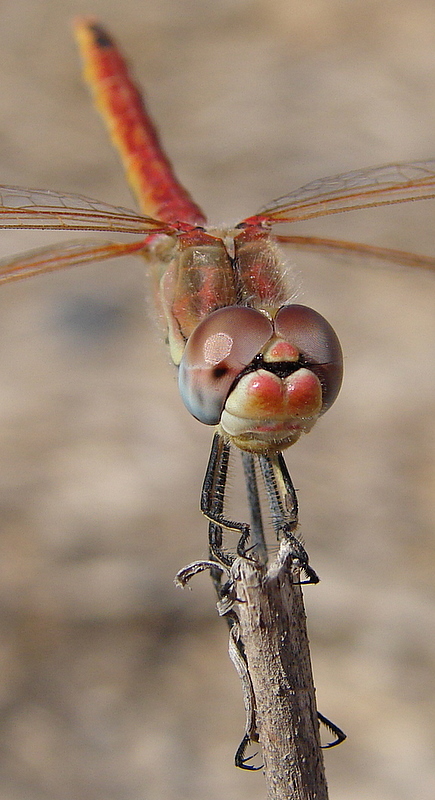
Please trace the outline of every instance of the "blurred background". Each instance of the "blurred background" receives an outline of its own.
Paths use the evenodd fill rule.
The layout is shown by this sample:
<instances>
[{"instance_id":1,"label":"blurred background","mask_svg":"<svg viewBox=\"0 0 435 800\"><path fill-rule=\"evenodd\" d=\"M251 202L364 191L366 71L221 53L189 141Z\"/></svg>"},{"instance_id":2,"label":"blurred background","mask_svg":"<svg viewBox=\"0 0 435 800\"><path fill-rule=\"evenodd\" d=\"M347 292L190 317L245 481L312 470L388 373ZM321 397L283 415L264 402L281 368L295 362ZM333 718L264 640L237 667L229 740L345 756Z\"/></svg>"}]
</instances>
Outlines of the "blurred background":
<instances>
[{"instance_id":1,"label":"blurred background","mask_svg":"<svg viewBox=\"0 0 435 800\"><path fill-rule=\"evenodd\" d=\"M89 266L0 288L0 800L174 800L261 799L265 794L263 776L235 770L232 757L243 732L244 716L240 686L227 654L227 635L207 576L199 576L184 593L172 585L177 569L206 554L206 525L197 507L212 432L189 418L177 395L174 373L146 305L146 283L140 258ZM69 23L73 15L95 13L110 27L132 64L180 177L214 223L239 221L272 199L316 178L376 164L435 157L435 5L429 0L200 0L39 0L0 0L0 182L77 192L119 205L133 206L119 165L84 88ZM339 333L345 354L346 378L339 400L314 431L286 454L301 504L301 533L322 583L305 591L319 709L348 733L347 743L325 755L331 800L432 800L435 793L435 424L435 275L330 262L287 252L299 298L325 315ZM297 230L435 254L434 201L350 214L299 226ZM12 231L0 233L1 256L61 239L62 235Z\"/></svg>"}]
</instances>

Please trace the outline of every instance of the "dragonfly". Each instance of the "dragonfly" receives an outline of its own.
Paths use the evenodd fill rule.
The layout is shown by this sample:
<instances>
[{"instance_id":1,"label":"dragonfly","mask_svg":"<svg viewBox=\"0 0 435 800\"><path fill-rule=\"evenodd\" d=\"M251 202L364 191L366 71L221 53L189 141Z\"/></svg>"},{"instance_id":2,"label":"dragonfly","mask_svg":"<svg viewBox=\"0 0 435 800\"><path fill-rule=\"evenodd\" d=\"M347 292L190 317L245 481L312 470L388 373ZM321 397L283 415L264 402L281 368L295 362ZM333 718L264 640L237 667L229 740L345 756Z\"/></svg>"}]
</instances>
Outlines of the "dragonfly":
<instances>
[{"instance_id":1,"label":"dragonfly","mask_svg":"<svg viewBox=\"0 0 435 800\"><path fill-rule=\"evenodd\" d=\"M334 403L342 383L343 359L338 337L328 321L312 308L291 301L280 244L303 250L435 270L435 258L372 245L322 237L274 233L274 226L355 210L435 197L435 159L374 167L316 180L265 205L255 214L228 228L210 227L203 212L176 177L140 93L113 38L95 18L76 19L74 29L83 60L85 77L123 164L130 185L138 203L138 212L77 195L7 186L0 186L0 228L43 229L108 233L116 239L74 239L0 260L0 282L9 282L74 266L126 255L138 255L145 260L152 284L155 304L174 365L178 371L178 385L185 407L196 419L214 429L211 451L201 494L200 507L209 524L209 543L212 560L227 569L238 555L266 565L269 557L260 489L264 490L275 539L289 542L293 556L310 583L318 580L298 535L298 502L282 452L297 442ZM224 509L231 451L241 454L249 511L249 523L228 518ZM225 548L224 539L230 531L237 535L236 554Z\"/></svg>"},{"instance_id":2,"label":"dragonfly","mask_svg":"<svg viewBox=\"0 0 435 800\"><path fill-rule=\"evenodd\" d=\"M264 206L260 211L231 227L218 229L207 225L206 216L175 176L140 93L113 38L95 18L79 18L73 25L84 64L84 75L121 158L129 182L138 202L140 213L73 194L0 186L0 228L80 230L136 235L134 241L74 240L0 260L0 282L8 282L99 260L134 254L144 257L153 283L155 303L174 365L178 368L178 385L184 405L197 420L214 428L213 444L201 496L201 509L209 521L210 549L215 558L228 566L232 557L223 549L223 530L239 533L237 553L244 556L248 545L253 558L267 562L257 477L264 483L276 535L291 540L295 554L311 580L316 580L305 551L296 535L298 514L296 494L282 452L309 431L336 399L342 381L342 355L339 340L329 323L317 311L291 301L280 243L305 250L377 260L435 270L435 258L354 242L310 236L273 234L273 226L353 210L435 197L435 160L368 168L314 181ZM223 512L231 447L242 456L250 513L250 523L229 520Z\"/></svg>"}]
</instances>

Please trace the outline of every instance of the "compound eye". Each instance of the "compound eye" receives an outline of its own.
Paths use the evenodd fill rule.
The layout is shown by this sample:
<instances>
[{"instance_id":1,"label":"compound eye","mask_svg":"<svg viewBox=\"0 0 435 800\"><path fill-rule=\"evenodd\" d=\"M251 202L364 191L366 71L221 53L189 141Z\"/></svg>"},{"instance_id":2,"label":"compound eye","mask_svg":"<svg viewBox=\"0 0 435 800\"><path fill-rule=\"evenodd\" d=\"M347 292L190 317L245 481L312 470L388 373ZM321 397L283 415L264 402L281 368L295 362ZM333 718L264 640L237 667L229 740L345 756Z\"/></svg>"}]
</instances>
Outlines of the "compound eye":
<instances>
[{"instance_id":1,"label":"compound eye","mask_svg":"<svg viewBox=\"0 0 435 800\"><path fill-rule=\"evenodd\" d=\"M308 366L319 378L322 388L322 413L332 405L338 394L341 386L343 373L343 358L340 343L336 334L332 327L322 315L310 308L302 305L294 304L280 308L274 320L275 334L296 347Z\"/></svg>"},{"instance_id":2,"label":"compound eye","mask_svg":"<svg viewBox=\"0 0 435 800\"><path fill-rule=\"evenodd\" d=\"M179 390L184 403L192 415L205 424L214 425L218 423L232 384L243 369L247 367L273 334L272 322L263 314L253 308L234 306L229 306L213 312L200 323L188 339L179 368Z\"/></svg>"}]
</instances>

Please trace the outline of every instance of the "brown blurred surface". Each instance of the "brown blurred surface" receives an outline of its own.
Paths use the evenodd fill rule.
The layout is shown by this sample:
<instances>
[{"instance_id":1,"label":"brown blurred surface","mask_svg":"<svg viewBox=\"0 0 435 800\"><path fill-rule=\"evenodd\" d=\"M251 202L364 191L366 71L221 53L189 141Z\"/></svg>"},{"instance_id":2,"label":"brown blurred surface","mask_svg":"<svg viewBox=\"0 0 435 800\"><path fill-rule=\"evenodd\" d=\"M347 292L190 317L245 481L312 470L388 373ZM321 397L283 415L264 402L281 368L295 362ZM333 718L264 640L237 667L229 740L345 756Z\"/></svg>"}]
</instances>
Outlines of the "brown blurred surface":
<instances>
[{"instance_id":1,"label":"brown blurred surface","mask_svg":"<svg viewBox=\"0 0 435 800\"><path fill-rule=\"evenodd\" d=\"M265 797L263 777L235 770L231 761L243 729L242 693L226 652L226 633L206 577L195 580L190 593L177 591L171 581L179 567L206 554L206 525L197 508L211 435L183 411L167 355L145 311L142 262L133 260L97 265L1 288L0 305L0 800L164 800ZM178 174L215 223L238 221L271 199L317 177L380 163L435 157L435 6L431 1L303 0L93 0L92 4L70 0L2 0L0 7L0 182L78 192L121 205L133 205L119 166L84 89L68 24L75 14L96 13L111 27L135 68ZM346 382L339 401L316 429L288 453L287 460L300 495L302 532L321 584L305 589L319 708L348 732L348 742L325 755L331 800L432 800L435 795L435 536L435 277L408 271L348 267L288 253L301 299L327 316L340 335L346 358ZM298 229L435 254L434 202L347 215ZM56 240L54 234L2 232L0 256Z\"/></svg>"}]
</instances>

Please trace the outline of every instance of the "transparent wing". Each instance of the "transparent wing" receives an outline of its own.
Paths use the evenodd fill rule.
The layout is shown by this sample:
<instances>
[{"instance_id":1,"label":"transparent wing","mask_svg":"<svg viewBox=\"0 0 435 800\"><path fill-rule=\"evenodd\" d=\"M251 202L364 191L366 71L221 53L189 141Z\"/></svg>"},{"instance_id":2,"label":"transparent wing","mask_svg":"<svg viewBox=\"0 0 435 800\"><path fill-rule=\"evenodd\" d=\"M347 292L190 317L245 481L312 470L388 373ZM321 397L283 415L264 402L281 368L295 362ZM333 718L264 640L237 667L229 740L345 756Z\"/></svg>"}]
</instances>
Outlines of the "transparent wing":
<instances>
[{"instance_id":1,"label":"transparent wing","mask_svg":"<svg viewBox=\"0 0 435 800\"><path fill-rule=\"evenodd\" d=\"M289 244L303 251L316 252L326 255L346 256L346 259L351 258L363 259L365 263L391 263L403 266L416 267L435 271L435 257L430 257L410 252L342 240L333 239L311 236L283 236L279 235L275 237L281 244Z\"/></svg>"},{"instance_id":2,"label":"transparent wing","mask_svg":"<svg viewBox=\"0 0 435 800\"><path fill-rule=\"evenodd\" d=\"M159 232L174 233L176 227L121 207L117 207L74 194L64 194L49 190L35 190L18 187L0 186L0 228L52 229L71 230L95 230L128 233L147 234L151 232Z\"/></svg>"},{"instance_id":3,"label":"transparent wing","mask_svg":"<svg viewBox=\"0 0 435 800\"><path fill-rule=\"evenodd\" d=\"M140 252L144 246L142 242L119 243L109 242L85 242L76 240L30 251L13 257L0 260L0 283L5 283L81 264Z\"/></svg>"},{"instance_id":4,"label":"transparent wing","mask_svg":"<svg viewBox=\"0 0 435 800\"><path fill-rule=\"evenodd\" d=\"M393 164L350 172L314 181L285 196L278 198L262 208L256 215L243 222L256 223L263 221L278 222L289 222L308 219L349 210L353 210L420 199L427 199L435 197L435 160L430 160L400 164Z\"/></svg>"}]
</instances>

